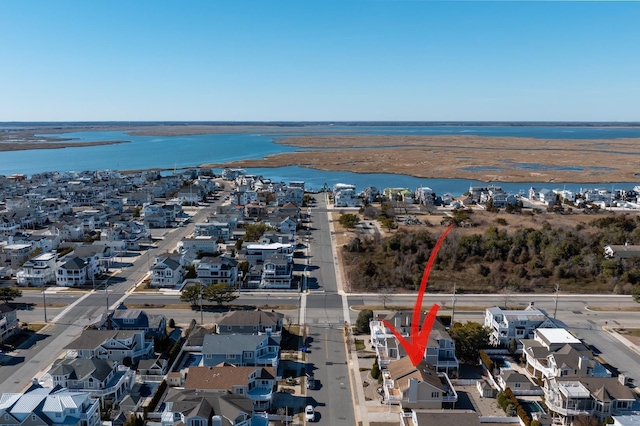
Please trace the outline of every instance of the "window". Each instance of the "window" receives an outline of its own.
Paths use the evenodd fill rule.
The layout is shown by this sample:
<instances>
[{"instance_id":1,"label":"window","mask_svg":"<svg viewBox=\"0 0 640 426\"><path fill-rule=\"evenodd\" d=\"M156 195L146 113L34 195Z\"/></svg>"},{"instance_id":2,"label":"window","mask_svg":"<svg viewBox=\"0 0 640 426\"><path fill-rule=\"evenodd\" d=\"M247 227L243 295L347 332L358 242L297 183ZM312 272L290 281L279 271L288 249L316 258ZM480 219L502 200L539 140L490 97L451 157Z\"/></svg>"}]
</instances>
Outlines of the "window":
<instances>
[{"instance_id":1,"label":"window","mask_svg":"<svg viewBox=\"0 0 640 426\"><path fill-rule=\"evenodd\" d=\"M253 358L253 353L249 352L246 357L249 358Z\"/></svg>"},{"instance_id":2,"label":"window","mask_svg":"<svg viewBox=\"0 0 640 426\"><path fill-rule=\"evenodd\" d=\"M225 357L227 357L227 359L236 359L237 355L235 354L229 354Z\"/></svg>"},{"instance_id":3,"label":"window","mask_svg":"<svg viewBox=\"0 0 640 426\"><path fill-rule=\"evenodd\" d=\"M515 388L519 388L521 387L521 383L515 383L514 386Z\"/></svg>"},{"instance_id":4,"label":"window","mask_svg":"<svg viewBox=\"0 0 640 426\"><path fill-rule=\"evenodd\" d=\"M439 398L440 396L440 392L434 391L436 392L432 392L431 395L432 398Z\"/></svg>"}]
</instances>

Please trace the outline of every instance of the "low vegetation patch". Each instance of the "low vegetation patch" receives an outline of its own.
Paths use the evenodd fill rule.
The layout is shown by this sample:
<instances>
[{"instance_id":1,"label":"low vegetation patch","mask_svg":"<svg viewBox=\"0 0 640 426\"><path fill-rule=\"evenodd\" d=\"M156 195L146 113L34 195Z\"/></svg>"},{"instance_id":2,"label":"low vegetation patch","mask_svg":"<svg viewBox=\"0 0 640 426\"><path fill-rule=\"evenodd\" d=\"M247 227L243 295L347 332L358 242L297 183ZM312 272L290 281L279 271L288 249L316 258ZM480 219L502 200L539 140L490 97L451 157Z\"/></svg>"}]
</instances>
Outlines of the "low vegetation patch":
<instances>
[{"instance_id":1,"label":"low vegetation patch","mask_svg":"<svg viewBox=\"0 0 640 426\"><path fill-rule=\"evenodd\" d=\"M495 219L488 225L485 218L481 220L476 218L477 213L462 211L443 221L443 226L452 222L459 226L445 240L436 258L429 282L429 290L449 292L455 281L459 292L498 292L502 290L513 292L552 292L557 283L566 292L575 291L631 294L634 288L640 286L640 257L624 259L609 259L604 256L604 245L640 244L640 219L637 215L602 212L585 217L594 217L587 222L574 223L572 227L563 221L558 227L551 224L555 217L564 218L563 214L537 213L527 221L522 221L522 215L512 214L522 222L519 228L495 226ZM352 291L396 291L417 290L427 261L441 230L439 226L432 233L423 228L402 228L386 237L379 234L353 236L341 249L344 270Z\"/></svg>"}]
</instances>

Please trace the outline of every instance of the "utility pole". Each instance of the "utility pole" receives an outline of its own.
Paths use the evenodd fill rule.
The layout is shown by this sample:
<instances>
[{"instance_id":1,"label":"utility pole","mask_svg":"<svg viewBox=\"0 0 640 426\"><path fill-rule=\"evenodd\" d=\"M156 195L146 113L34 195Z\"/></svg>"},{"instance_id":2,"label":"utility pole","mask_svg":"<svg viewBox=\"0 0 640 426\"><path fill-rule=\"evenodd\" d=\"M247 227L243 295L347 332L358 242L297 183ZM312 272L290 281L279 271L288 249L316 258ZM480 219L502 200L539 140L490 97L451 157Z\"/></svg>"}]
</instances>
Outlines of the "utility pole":
<instances>
[{"instance_id":1,"label":"utility pole","mask_svg":"<svg viewBox=\"0 0 640 426\"><path fill-rule=\"evenodd\" d=\"M46 302L46 286L45 288L43 284L43 292L42 290L43 297L44 315L44 319L45 323L49 321L47 319Z\"/></svg>"},{"instance_id":2,"label":"utility pole","mask_svg":"<svg viewBox=\"0 0 640 426\"><path fill-rule=\"evenodd\" d=\"M203 295L203 289L202 284L199 284L199 293L200 307L201 325L203 325L203 307L202 303Z\"/></svg>"},{"instance_id":3,"label":"utility pole","mask_svg":"<svg viewBox=\"0 0 640 426\"><path fill-rule=\"evenodd\" d=\"M452 300L452 309L451 322L450 326L452 327L454 323L455 313L456 292L456 284L454 281Z\"/></svg>"},{"instance_id":4,"label":"utility pole","mask_svg":"<svg viewBox=\"0 0 640 426\"><path fill-rule=\"evenodd\" d=\"M559 288L559 284L556 284L555 287L556 292L555 299L555 305L553 318L556 319L557 310L558 302Z\"/></svg>"}]
</instances>

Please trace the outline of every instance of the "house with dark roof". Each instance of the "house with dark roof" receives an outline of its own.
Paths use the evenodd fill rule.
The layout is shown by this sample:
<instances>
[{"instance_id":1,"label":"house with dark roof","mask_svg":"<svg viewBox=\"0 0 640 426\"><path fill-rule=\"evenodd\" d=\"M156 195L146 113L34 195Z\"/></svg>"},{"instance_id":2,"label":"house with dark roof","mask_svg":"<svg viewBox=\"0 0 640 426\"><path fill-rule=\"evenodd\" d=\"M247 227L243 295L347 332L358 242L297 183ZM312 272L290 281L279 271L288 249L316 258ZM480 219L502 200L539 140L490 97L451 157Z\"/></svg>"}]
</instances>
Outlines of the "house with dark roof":
<instances>
[{"instance_id":1,"label":"house with dark roof","mask_svg":"<svg viewBox=\"0 0 640 426\"><path fill-rule=\"evenodd\" d=\"M114 310L110 311L105 315L103 315L101 320L92 325L100 330L143 330L146 336L152 336L161 337L166 335L166 316L159 314L150 314L140 309L128 309L123 302Z\"/></svg>"},{"instance_id":2,"label":"house with dark roof","mask_svg":"<svg viewBox=\"0 0 640 426\"><path fill-rule=\"evenodd\" d=\"M270 367L240 367L232 365L213 367L190 367L187 373L184 388L201 391L206 390L231 393L248 397L254 402L253 411L265 411L269 409L277 384L275 370Z\"/></svg>"},{"instance_id":3,"label":"house with dark roof","mask_svg":"<svg viewBox=\"0 0 640 426\"><path fill-rule=\"evenodd\" d=\"M95 330L89 329L83 331L80 336L68 344L65 348L67 351L67 357L75 357L87 359L95 357L106 360L122 362L125 358L129 357L135 363L142 359L146 359L154 355L154 344L153 339L146 339L144 331L140 330Z\"/></svg>"},{"instance_id":4,"label":"house with dark roof","mask_svg":"<svg viewBox=\"0 0 640 426\"><path fill-rule=\"evenodd\" d=\"M264 415L253 413L253 402L245 396L228 393L223 393L208 391L198 391L190 389L182 389L170 388L164 401L164 410L161 417L161 426L268 426L268 417Z\"/></svg>"},{"instance_id":5,"label":"house with dark roof","mask_svg":"<svg viewBox=\"0 0 640 426\"><path fill-rule=\"evenodd\" d=\"M203 359L204 366L214 366L225 363L241 366L268 366L272 367L277 371L278 362L279 362L280 348L279 342L272 337L267 335L249 335L235 334L229 335L209 334L204 337L204 341L202 349Z\"/></svg>"},{"instance_id":6,"label":"house with dark roof","mask_svg":"<svg viewBox=\"0 0 640 426\"><path fill-rule=\"evenodd\" d=\"M68 388L72 390L83 390L89 392L92 397L108 400L119 401L135 383L135 373L129 368L114 361L105 360L93 357L88 359L78 358L65 358L55 360L48 373L51 377L53 384Z\"/></svg>"},{"instance_id":7,"label":"house with dark roof","mask_svg":"<svg viewBox=\"0 0 640 426\"><path fill-rule=\"evenodd\" d=\"M415 367L408 356L390 363L387 370L383 372L383 388L386 401L391 404L399 404L403 409L442 409L444 404L457 402L458 396L446 374L439 373L430 365L423 361Z\"/></svg>"},{"instance_id":8,"label":"house with dark roof","mask_svg":"<svg viewBox=\"0 0 640 426\"><path fill-rule=\"evenodd\" d=\"M282 331L284 314L273 311L264 311L259 309L254 311L250 311L242 310L229 312L223 315L218 321L216 325L218 334L269 334L272 336L280 335Z\"/></svg>"},{"instance_id":9,"label":"house with dark roof","mask_svg":"<svg viewBox=\"0 0 640 426\"><path fill-rule=\"evenodd\" d=\"M91 283L90 270L90 266L86 261L79 257L73 257L60 266L56 270L56 283L58 286L69 287L77 287L86 285Z\"/></svg>"},{"instance_id":10,"label":"house with dark roof","mask_svg":"<svg viewBox=\"0 0 640 426\"><path fill-rule=\"evenodd\" d=\"M2 424L14 426L96 426L100 425L100 401L91 397L88 392L70 390L59 386L43 387L38 384L34 384L22 393L7 393L0 395L0 420Z\"/></svg>"},{"instance_id":11,"label":"house with dark roof","mask_svg":"<svg viewBox=\"0 0 640 426\"><path fill-rule=\"evenodd\" d=\"M177 260L168 256L166 257L162 257L158 259L151 269L151 287L174 288L180 285L183 281L185 272L182 264Z\"/></svg>"}]
</instances>

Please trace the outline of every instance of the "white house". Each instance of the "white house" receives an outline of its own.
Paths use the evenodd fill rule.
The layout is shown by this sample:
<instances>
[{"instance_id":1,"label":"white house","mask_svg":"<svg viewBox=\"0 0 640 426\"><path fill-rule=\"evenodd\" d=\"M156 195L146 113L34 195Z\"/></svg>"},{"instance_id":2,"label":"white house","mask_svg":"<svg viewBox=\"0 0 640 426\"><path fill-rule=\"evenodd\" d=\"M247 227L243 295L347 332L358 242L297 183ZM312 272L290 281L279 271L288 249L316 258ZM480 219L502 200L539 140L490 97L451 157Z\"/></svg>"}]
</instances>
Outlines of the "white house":
<instances>
[{"instance_id":1,"label":"white house","mask_svg":"<svg viewBox=\"0 0 640 426\"><path fill-rule=\"evenodd\" d=\"M513 338L519 343L520 339L529 339L533 337L534 330L538 328L554 328L555 324L541 311L535 308L532 302L523 310L507 310L497 307L487 308L485 311L485 317L484 326L491 330L489 341L493 346L508 345Z\"/></svg>"},{"instance_id":2,"label":"white house","mask_svg":"<svg viewBox=\"0 0 640 426\"><path fill-rule=\"evenodd\" d=\"M159 259L151 269L151 287L173 288L179 286L182 282L184 278L184 268L181 263L169 257L165 257Z\"/></svg>"},{"instance_id":3,"label":"white house","mask_svg":"<svg viewBox=\"0 0 640 426\"><path fill-rule=\"evenodd\" d=\"M41 287L45 285L56 281L56 273L58 255L54 251L53 253L43 253L29 260L22 265L22 270L16 274L18 285L23 286L29 285Z\"/></svg>"}]
</instances>

